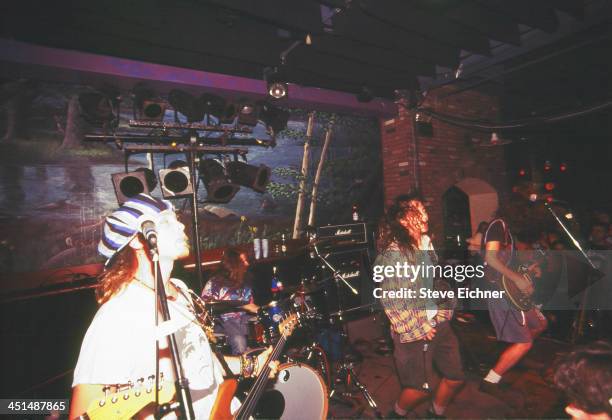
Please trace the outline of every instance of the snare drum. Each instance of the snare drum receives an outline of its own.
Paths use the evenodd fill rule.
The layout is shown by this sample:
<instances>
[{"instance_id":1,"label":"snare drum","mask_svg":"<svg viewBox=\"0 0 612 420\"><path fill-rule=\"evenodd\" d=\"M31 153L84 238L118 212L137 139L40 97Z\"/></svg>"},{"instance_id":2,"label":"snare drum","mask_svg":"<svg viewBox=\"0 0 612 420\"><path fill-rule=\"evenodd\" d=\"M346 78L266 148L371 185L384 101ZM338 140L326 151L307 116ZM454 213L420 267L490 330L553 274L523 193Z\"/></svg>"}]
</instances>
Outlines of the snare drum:
<instances>
[{"instance_id":1,"label":"snare drum","mask_svg":"<svg viewBox=\"0 0 612 420\"><path fill-rule=\"evenodd\" d=\"M327 389L323 380L313 368L305 364L293 363L279 365L279 372L273 385L264 392L256 407L257 418L277 418L289 420L305 420L326 419L328 411Z\"/></svg>"}]
</instances>

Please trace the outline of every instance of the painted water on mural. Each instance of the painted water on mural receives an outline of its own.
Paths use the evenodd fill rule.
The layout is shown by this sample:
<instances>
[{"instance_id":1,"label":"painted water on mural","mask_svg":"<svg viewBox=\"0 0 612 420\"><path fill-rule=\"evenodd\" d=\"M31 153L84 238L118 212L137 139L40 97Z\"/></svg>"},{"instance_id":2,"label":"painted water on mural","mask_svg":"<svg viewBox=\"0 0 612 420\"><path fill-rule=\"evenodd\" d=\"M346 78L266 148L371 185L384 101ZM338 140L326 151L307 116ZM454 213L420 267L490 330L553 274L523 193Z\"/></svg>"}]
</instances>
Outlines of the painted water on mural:
<instances>
[{"instance_id":1,"label":"painted water on mural","mask_svg":"<svg viewBox=\"0 0 612 420\"><path fill-rule=\"evenodd\" d=\"M0 274L77 265L100 261L96 249L103 217L118 206L110 175L124 171L124 156L113 144L93 144L86 142L67 148L63 147L69 98L83 88L73 85L51 84L36 84L37 93L33 95L19 133L0 141ZM201 243L206 248L249 242L254 236L277 238L283 233L289 233L294 220L297 185L296 175L301 166L306 126L306 112L293 109L287 129L278 134L275 148L250 147L247 157L250 164L264 164L272 168L272 184L264 195L243 187L229 204L205 204L206 193L203 185L199 185L199 214ZM352 202L360 202L366 212L377 213L374 197L380 193L380 150L376 121L357 117L335 116L336 122L321 184L321 192L317 213L317 224L349 222ZM316 169L324 135L330 116L320 113L316 118L311 153L310 176ZM175 204L190 233L189 206L186 199L176 199ZM179 154L169 156L155 155L153 162L156 170L173 161L184 157ZM128 162L128 170L147 166L146 155L133 155ZM129 100L122 108L120 130L128 130L127 121L131 117ZM10 108L5 106L6 117L1 128L9 136ZM260 123L254 129L256 138L266 138L265 127ZM173 120L175 114L168 110L164 119ZM152 193L161 196L158 186Z\"/></svg>"}]
</instances>

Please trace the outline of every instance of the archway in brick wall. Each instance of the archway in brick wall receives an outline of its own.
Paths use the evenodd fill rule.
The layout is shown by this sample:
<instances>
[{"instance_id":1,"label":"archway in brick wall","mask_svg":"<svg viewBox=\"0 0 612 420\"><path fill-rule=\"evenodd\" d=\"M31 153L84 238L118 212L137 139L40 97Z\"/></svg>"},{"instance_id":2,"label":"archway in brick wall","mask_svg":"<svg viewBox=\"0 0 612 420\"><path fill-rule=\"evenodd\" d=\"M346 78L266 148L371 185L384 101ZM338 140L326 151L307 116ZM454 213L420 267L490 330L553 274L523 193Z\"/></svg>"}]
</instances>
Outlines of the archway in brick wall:
<instances>
[{"instance_id":1,"label":"archway in brick wall","mask_svg":"<svg viewBox=\"0 0 612 420\"><path fill-rule=\"evenodd\" d=\"M465 178L453 186L464 192L468 196L471 231L472 235L475 232L480 222L484 221L488 222L492 219L498 207L499 201L497 191L487 182L477 178Z\"/></svg>"}]
</instances>

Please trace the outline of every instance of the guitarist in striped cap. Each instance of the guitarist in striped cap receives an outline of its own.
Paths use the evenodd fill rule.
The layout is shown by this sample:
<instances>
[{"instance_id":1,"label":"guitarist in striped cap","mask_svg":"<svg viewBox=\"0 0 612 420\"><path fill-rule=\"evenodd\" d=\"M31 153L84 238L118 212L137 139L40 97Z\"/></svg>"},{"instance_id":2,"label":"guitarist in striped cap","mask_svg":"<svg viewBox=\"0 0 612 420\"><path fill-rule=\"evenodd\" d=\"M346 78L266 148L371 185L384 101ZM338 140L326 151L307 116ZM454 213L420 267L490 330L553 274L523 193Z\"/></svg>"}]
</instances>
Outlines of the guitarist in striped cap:
<instances>
[{"instance_id":1,"label":"guitarist in striped cap","mask_svg":"<svg viewBox=\"0 0 612 420\"><path fill-rule=\"evenodd\" d=\"M142 410L156 400L152 391L156 369L156 340L159 340L160 353L159 400L161 404L174 398L174 380L167 337L173 333L177 342L179 354L197 419L208 419L225 373L222 365L211 350L206 334L196 318L190 291L183 282L171 277L175 260L188 256L189 248L183 225L177 218L170 202L142 194L131 198L106 218L98 250L107 260L96 291L96 298L100 306L84 337L74 374L70 418L116 418L147 417ZM144 223L155 228L160 268L167 296L171 320L156 327L155 318L155 301L153 265L147 243L142 233ZM256 357L225 357L226 366L235 374L253 376L263 367L269 354L269 350ZM165 418L176 418L176 413L171 411ZM237 409L239 401L233 400L232 409Z\"/></svg>"},{"instance_id":2,"label":"guitarist in striped cap","mask_svg":"<svg viewBox=\"0 0 612 420\"><path fill-rule=\"evenodd\" d=\"M502 277L511 282L525 295L531 295L533 291L533 284L525 279L522 275L513 269L517 258L530 253L529 240L523 237L535 234L527 200L519 196L513 198L497 212L499 217L491 221L483 237L484 260L486 264L485 277L492 289L503 290ZM480 390L503 399L507 396L502 387L501 381L503 376L521 360L530 350L536 337L546 329L547 321L543 314L536 308L524 311L517 309L508 298L487 299L490 319L495 329L497 340L509 344L501 354L493 367L481 382ZM538 277L538 265L531 265L530 269ZM510 230L511 225L515 231L515 236Z\"/></svg>"}]
</instances>

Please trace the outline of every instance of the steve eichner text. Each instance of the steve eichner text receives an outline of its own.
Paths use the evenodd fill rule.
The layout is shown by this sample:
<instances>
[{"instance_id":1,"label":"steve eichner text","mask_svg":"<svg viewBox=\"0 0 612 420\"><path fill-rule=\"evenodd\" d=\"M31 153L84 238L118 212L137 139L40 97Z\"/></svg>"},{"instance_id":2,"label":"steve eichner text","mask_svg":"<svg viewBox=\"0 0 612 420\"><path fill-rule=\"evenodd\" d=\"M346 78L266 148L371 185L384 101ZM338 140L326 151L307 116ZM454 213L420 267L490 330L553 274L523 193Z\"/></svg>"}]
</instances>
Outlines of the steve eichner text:
<instances>
[{"instance_id":1,"label":"steve eichner text","mask_svg":"<svg viewBox=\"0 0 612 420\"><path fill-rule=\"evenodd\" d=\"M406 278L413 282L420 276L443 278L448 279L453 278L456 282L461 282L468 278L480 278L484 277L484 265L426 265L422 263L420 265L410 264L406 262L398 262L394 265L377 265L373 267L373 281L380 282L389 277L395 277Z\"/></svg>"},{"instance_id":2,"label":"steve eichner text","mask_svg":"<svg viewBox=\"0 0 612 420\"><path fill-rule=\"evenodd\" d=\"M453 298L464 299L468 298L477 299L491 298L496 299L503 298L505 291L501 290L482 290L478 288L473 289L465 288L458 288L456 291L452 290L432 290L428 288L421 288L417 290L404 288L393 290L384 290L381 288L374 288L373 293L374 298L399 299L455 299Z\"/></svg>"}]
</instances>

